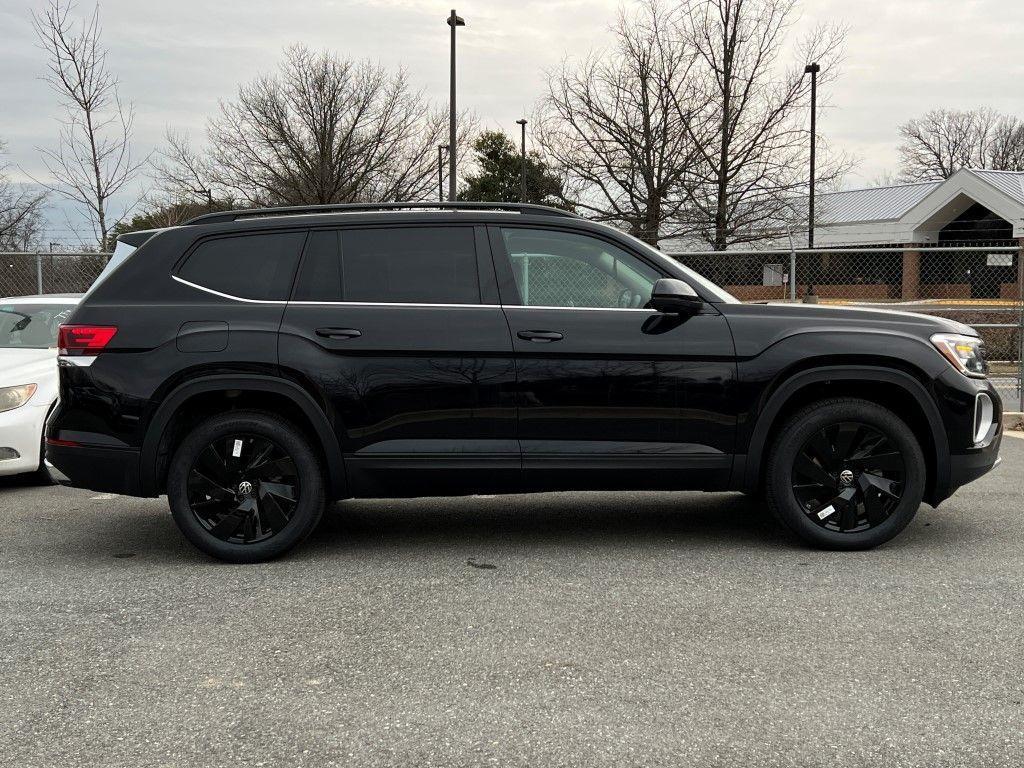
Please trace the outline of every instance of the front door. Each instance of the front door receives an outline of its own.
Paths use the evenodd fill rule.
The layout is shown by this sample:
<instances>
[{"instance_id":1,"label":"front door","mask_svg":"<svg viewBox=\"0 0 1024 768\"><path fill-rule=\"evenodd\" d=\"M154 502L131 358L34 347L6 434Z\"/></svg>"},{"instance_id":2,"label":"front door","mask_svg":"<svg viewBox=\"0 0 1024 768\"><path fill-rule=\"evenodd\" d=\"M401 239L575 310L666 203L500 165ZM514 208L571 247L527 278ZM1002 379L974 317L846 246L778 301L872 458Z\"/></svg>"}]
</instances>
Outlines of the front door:
<instances>
[{"instance_id":1,"label":"front door","mask_svg":"<svg viewBox=\"0 0 1024 768\"><path fill-rule=\"evenodd\" d=\"M489 228L504 309L511 330L516 359L520 441L526 484L536 487L640 488L725 485L730 468L735 426L735 411L729 404L736 372L732 340L726 320L710 305L700 314L686 319L645 309L655 280L664 276L657 266L607 240L589 233L534 227L505 226Z\"/></svg>"},{"instance_id":2,"label":"front door","mask_svg":"<svg viewBox=\"0 0 1024 768\"><path fill-rule=\"evenodd\" d=\"M521 472L514 408L515 375L510 334L497 299L493 267L483 226L417 226L318 230L310 233L294 291L285 313L280 336L279 355L284 372L301 378L326 402L342 447L352 495L389 496L515 490Z\"/></svg>"}]
</instances>

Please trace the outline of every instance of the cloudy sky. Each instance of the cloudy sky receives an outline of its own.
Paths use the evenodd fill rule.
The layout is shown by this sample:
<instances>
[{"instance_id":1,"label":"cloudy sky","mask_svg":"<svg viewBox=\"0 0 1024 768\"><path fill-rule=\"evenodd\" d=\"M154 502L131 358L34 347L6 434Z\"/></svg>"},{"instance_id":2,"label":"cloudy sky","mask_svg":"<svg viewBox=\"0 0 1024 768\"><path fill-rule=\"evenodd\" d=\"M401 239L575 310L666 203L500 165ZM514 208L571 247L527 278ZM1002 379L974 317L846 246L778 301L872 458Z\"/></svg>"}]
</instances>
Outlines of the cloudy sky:
<instances>
[{"instance_id":1,"label":"cloudy sky","mask_svg":"<svg viewBox=\"0 0 1024 768\"><path fill-rule=\"evenodd\" d=\"M356 58L369 57L389 66L407 66L415 82L440 104L447 99L447 6L430 0L100 0L110 67L120 79L122 96L136 105L136 150L143 155L159 145L167 127L198 137L220 98L231 97L239 83L273 69L283 47L296 41ZM1024 58L1018 53L1024 34L1024 1L1007 0L803 0L801 26L819 22L842 23L850 27L843 73L828 99L834 105L818 124L833 144L861 159L847 186L859 186L896 167L896 127L902 122L930 108L987 105L1024 116ZM485 125L514 131L516 119L529 111L543 87L543 69L606 44L608 27L620 0L459 0L458 11L469 23L460 33L460 106L476 111ZM8 142L9 161L30 174L43 174L35 147L53 145L57 129L55 99L41 80L45 54L34 45L29 12L44 0L0 0L0 95L0 137ZM52 211L47 240L73 241L62 212Z\"/></svg>"}]
</instances>

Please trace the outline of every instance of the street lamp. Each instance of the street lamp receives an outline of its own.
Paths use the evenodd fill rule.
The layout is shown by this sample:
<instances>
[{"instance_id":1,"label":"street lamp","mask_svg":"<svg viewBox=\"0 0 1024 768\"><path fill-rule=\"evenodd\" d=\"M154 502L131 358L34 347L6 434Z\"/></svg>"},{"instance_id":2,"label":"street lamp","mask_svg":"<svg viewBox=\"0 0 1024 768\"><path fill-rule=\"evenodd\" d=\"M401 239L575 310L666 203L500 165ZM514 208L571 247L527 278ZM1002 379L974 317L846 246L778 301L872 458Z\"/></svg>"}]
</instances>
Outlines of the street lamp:
<instances>
[{"instance_id":1,"label":"street lamp","mask_svg":"<svg viewBox=\"0 0 1024 768\"><path fill-rule=\"evenodd\" d=\"M465 26L465 21L457 15L454 8L445 22L451 27L450 42L450 101L449 158L449 201L456 201L456 157L457 153L456 124L456 27Z\"/></svg>"},{"instance_id":2,"label":"street lamp","mask_svg":"<svg viewBox=\"0 0 1024 768\"><path fill-rule=\"evenodd\" d=\"M439 202L444 202L445 199L443 181L443 176L444 152L449 149L449 146L443 144L437 146L438 152L438 176Z\"/></svg>"},{"instance_id":3,"label":"street lamp","mask_svg":"<svg viewBox=\"0 0 1024 768\"><path fill-rule=\"evenodd\" d=\"M819 64L815 62L805 66L804 74L811 74L810 135L810 163L808 247L814 247L815 213L815 165L816 143L816 103L817 75L821 68Z\"/></svg>"},{"instance_id":4,"label":"street lamp","mask_svg":"<svg viewBox=\"0 0 1024 768\"><path fill-rule=\"evenodd\" d=\"M526 145L526 130L527 120L523 118L516 121L521 127L521 203L526 203L526 174L527 168Z\"/></svg>"}]
</instances>

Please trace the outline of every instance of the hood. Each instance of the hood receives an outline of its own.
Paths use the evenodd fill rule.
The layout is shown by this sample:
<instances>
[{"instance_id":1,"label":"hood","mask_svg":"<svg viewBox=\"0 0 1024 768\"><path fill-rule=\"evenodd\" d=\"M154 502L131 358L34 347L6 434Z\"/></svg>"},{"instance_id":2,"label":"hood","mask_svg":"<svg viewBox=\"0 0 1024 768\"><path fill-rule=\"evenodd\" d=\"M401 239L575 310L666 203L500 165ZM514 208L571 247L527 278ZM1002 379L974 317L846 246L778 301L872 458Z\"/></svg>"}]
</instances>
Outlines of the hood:
<instances>
[{"instance_id":1,"label":"hood","mask_svg":"<svg viewBox=\"0 0 1024 768\"><path fill-rule=\"evenodd\" d=\"M0 348L0 387L14 386L30 383L42 384L46 377L57 377L57 352L56 348L42 349L20 349Z\"/></svg>"},{"instance_id":2,"label":"hood","mask_svg":"<svg viewBox=\"0 0 1024 768\"><path fill-rule=\"evenodd\" d=\"M936 333L953 333L974 336L980 335L969 326L950 319L929 315L898 310L860 307L839 307L832 305L802 304L777 304L759 305L764 313L779 317L789 317L796 320L803 319L810 323L864 324L874 327L886 327L925 337L929 337Z\"/></svg>"}]
</instances>

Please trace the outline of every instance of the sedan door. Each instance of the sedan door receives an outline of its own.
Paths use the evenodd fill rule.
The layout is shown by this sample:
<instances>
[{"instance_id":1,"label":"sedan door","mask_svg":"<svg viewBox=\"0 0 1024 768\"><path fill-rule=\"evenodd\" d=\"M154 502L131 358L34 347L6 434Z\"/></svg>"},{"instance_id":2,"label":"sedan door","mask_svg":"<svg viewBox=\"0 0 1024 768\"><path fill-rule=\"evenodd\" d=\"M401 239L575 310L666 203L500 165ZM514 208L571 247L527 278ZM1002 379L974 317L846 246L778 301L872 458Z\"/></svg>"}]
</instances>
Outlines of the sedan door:
<instances>
[{"instance_id":1,"label":"sedan door","mask_svg":"<svg viewBox=\"0 0 1024 768\"><path fill-rule=\"evenodd\" d=\"M732 399L736 372L732 339L726 320L711 304L694 317L662 314L646 308L654 282L665 275L656 265L602 237L581 231L523 226L490 227L504 312L509 322L516 359L520 443L523 453L524 481L531 487L630 488L723 487L730 471L736 420Z\"/></svg>"}]
</instances>

